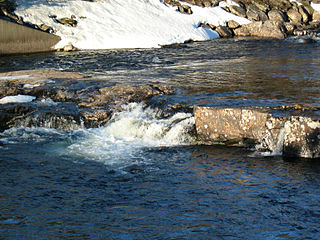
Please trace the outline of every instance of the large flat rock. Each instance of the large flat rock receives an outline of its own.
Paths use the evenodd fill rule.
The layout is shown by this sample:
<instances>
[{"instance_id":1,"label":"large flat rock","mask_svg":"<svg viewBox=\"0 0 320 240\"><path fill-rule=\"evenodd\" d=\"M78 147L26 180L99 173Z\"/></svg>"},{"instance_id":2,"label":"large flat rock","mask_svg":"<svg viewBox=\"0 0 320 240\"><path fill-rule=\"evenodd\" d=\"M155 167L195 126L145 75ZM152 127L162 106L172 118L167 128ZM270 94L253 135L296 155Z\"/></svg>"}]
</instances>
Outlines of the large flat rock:
<instances>
[{"instance_id":1,"label":"large flat rock","mask_svg":"<svg viewBox=\"0 0 320 240\"><path fill-rule=\"evenodd\" d=\"M311 158L320 158L320 117L312 111L304 109L296 110L294 109L278 110L267 108L262 108L248 107L244 108L236 107L195 107L194 112L197 133L201 141L206 144L213 144L222 143L231 145L244 146L256 145L261 151L282 152L284 156Z\"/></svg>"}]
</instances>

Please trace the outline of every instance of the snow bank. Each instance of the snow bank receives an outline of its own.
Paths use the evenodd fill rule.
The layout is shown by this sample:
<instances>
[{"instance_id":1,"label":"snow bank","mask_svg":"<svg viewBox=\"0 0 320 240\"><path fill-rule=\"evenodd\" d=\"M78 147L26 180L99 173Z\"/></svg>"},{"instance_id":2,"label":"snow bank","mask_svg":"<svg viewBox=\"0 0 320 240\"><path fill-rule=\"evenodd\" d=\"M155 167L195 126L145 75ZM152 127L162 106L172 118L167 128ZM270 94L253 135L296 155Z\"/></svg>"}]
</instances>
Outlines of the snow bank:
<instances>
[{"instance_id":1,"label":"snow bank","mask_svg":"<svg viewBox=\"0 0 320 240\"><path fill-rule=\"evenodd\" d=\"M313 7L315 11L320 11L320 4L318 4L311 2L311 6Z\"/></svg>"},{"instance_id":2,"label":"snow bank","mask_svg":"<svg viewBox=\"0 0 320 240\"><path fill-rule=\"evenodd\" d=\"M27 95L18 95L14 96L7 96L0 99L0 104L15 103L19 103L30 102L36 99L36 97Z\"/></svg>"},{"instance_id":3,"label":"snow bank","mask_svg":"<svg viewBox=\"0 0 320 240\"><path fill-rule=\"evenodd\" d=\"M82 49L130 48L147 48L158 47L161 45L183 42L190 39L195 40L206 40L217 38L218 34L214 31L203 28L198 28L199 23L204 22L208 22L215 25L223 25L229 20L235 20L241 24L249 23L250 21L227 12L220 7L208 8L204 8L192 6L193 15L186 15L178 12L176 7L167 6L159 0L108 0L93 2L74 0L47 1L45 0L17 0L18 6L16 13L24 18L24 20L37 24L45 24L53 27L62 39L56 46L57 49L71 43L76 47ZM69 27L55 22L49 15L57 15L58 18L75 16L78 23L78 27Z\"/></svg>"}]
</instances>

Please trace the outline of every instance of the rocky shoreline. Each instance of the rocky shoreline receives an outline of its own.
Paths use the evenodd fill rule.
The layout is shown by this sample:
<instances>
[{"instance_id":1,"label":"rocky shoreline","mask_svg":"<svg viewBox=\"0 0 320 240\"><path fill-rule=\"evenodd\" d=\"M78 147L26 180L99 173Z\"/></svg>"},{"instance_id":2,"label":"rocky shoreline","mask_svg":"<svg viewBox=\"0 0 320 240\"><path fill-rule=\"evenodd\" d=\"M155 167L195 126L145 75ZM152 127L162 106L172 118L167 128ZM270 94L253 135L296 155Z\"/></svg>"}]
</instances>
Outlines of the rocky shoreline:
<instances>
[{"instance_id":1,"label":"rocky shoreline","mask_svg":"<svg viewBox=\"0 0 320 240\"><path fill-rule=\"evenodd\" d=\"M233 20L227 22L225 26L215 26L208 22L200 23L199 27L205 27L217 31L221 38L240 37L278 38L284 38L288 36L307 36L312 38L320 36L320 12L313 9L310 3L320 3L320 1L316 0L311 1L307 0L299 0L295 1L285 0L235 0L228 4L221 4L222 1L216 0L165 0L164 2L169 5L176 6L178 11L185 14L192 14L192 5L203 7L209 7L222 6L226 11L241 17L249 19L252 23L241 25ZM191 4L191 7L185 4L186 3Z\"/></svg>"},{"instance_id":2,"label":"rocky shoreline","mask_svg":"<svg viewBox=\"0 0 320 240\"><path fill-rule=\"evenodd\" d=\"M156 97L175 94L175 88L155 82L149 85L134 85L113 84L88 78L78 73L65 72L49 69L34 70L0 73L0 133L11 127L43 127L67 130L73 130L83 128L94 128L106 125L113 115L123 110L123 106L132 102L143 102L147 105L158 109L158 118L167 118L178 112L194 113L195 123L194 129L188 133L198 140L195 144L220 144L247 147L259 146L258 151L282 152L284 156L289 157L320 158L320 107L296 105L292 106L281 106L277 108L263 107L249 107L245 108L239 107L212 107L190 106L173 103L165 103L163 99L159 101ZM9 96L28 96L31 101L10 101Z\"/></svg>"},{"instance_id":3,"label":"rocky shoreline","mask_svg":"<svg viewBox=\"0 0 320 240\"><path fill-rule=\"evenodd\" d=\"M197 27L210 29L216 31L221 38L240 37L277 38L284 38L290 36L307 36L310 42L314 38L320 37L320 11L316 11L311 4L319 4L320 0L235 0L231 1L213 0L164 0L163 3L164 4L176 7L178 12L182 14L192 15L194 6L206 8L210 8L220 6L226 11L238 16L249 19L251 23L241 25L237 22L233 20L226 22L225 25L216 26L209 22L202 22ZM37 25L29 22L25 22L21 16L16 15L14 11L16 7L14 0L5 0L0 2L0 19L14 22L24 26L29 27L52 34L56 32L52 27L43 24ZM77 21L75 15L57 18L56 14L50 16L55 22L72 27L77 27ZM77 50L70 42L69 44L56 50L59 51L73 51Z\"/></svg>"}]
</instances>

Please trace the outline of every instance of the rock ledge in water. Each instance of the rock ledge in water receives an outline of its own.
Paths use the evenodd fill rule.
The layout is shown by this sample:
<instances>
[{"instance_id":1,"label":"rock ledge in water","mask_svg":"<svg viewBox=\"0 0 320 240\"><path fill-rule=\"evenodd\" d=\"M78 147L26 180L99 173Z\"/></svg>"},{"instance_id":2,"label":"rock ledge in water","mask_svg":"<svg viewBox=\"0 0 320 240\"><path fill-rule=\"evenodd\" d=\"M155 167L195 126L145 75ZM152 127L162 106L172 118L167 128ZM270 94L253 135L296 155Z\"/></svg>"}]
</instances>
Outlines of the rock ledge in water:
<instances>
[{"instance_id":1,"label":"rock ledge in water","mask_svg":"<svg viewBox=\"0 0 320 240\"><path fill-rule=\"evenodd\" d=\"M64 72L48 69L35 70L0 73L0 99L9 96L31 96L35 101L29 103L13 102L0 104L0 132L11 127L46 127L70 130L70 129L98 127L103 125L109 120L113 113L122 110L122 106L131 102L139 102L146 101L157 95L173 94L174 90L168 86L155 83L148 85L120 84L116 85L108 82L85 78L82 74L68 72Z\"/></svg>"},{"instance_id":2,"label":"rock ledge in water","mask_svg":"<svg viewBox=\"0 0 320 240\"><path fill-rule=\"evenodd\" d=\"M251 107L243 108L237 107L233 108L229 107L225 108L217 107L195 107L194 112L197 132L201 141L206 144L210 144L223 143L229 145L246 146L259 145L259 150L277 153L283 153L284 156L291 157L320 158L320 116L313 114L310 115L305 112L294 112L293 114L288 111L278 111L268 108L257 108Z\"/></svg>"}]
</instances>

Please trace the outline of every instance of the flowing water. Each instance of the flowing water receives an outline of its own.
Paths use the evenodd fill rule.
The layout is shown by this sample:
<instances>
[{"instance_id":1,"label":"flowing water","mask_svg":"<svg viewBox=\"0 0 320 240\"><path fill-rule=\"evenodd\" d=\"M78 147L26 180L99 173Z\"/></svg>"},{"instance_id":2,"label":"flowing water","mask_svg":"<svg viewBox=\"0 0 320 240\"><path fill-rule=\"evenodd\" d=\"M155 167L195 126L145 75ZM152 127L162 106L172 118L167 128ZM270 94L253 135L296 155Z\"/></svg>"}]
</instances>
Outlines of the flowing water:
<instances>
[{"instance_id":1,"label":"flowing water","mask_svg":"<svg viewBox=\"0 0 320 240\"><path fill-rule=\"evenodd\" d=\"M106 126L94 129L82 129L66 131L47 128L12 128L0 134L0 173L0 239L320 239L320 160L295 159L287 160L279 156L269 157L255 156L250 149L246 149L217 146L197 146L188 134L195 121L191 114L182 112L165 119L157 119L157 110L140 103L132 103L125 107L124 111L116 114ZM296 103L319 106L320 94L320 43L303 43L298 39L275 40L237 39L226 40L220 39L202 43L192 43L180 48L90 51L86 52L38 54L0 58L0 72L27 69L52 68L83 73L91 78L112 83L149 83L155 80L178 88L176 94L166 97L169 102L211 106L222 105L230 106L255 105L265 106Z\"/></svg>"}]
</instances>

